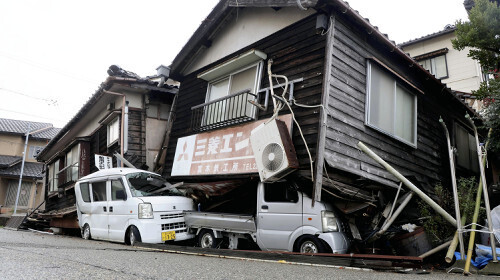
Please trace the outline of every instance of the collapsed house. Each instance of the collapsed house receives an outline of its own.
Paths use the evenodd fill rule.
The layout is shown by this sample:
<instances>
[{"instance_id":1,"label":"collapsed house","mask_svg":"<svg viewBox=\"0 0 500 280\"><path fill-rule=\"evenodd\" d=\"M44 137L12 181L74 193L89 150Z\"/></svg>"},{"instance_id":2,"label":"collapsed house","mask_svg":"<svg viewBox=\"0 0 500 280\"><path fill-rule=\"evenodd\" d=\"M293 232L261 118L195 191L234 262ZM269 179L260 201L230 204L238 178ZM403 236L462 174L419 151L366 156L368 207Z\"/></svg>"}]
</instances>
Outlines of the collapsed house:
<instances>
[{"instance_id":1,"label":"collapsed house","mask_svg":"<svg viewBox=\"0 0 500 280\"><path fill-rule=\"evenodd\" d=\"M285 163L265 177L270 183L291 172L294 180L303 182L305 191L311 193L315 201L332 200L349 221L354 239L365 242L377 229L383 211L394 197L400 185L400 181L357 147L359 142L363 143L427 194L431 194L436 183L450 186L450 166L445 134L439 121L441 117L451 130L453 144L470 138L470 133L457 133L455 128L465 126L470 131L465 115L478 116L475 112L452 93L450 89L399 48L367 20L342 0L278 1L247 1L221 0L203 22L172 62L170 77L181 82L164 166L161 171L168 180L187 183L203 202L230 192L231 180L262 178L258 165L267 158L254 158L248 141L254 128L274 118L284 121L291 132L291 143L297 155L297 164L287 155L282 157ZM275 129L272 138L261 137L262 145L277 143L282 146L283 133ZM475 148L467 145L462 152L474 155ZM418 211L405 211L408 216L418 219ZM269 155L268 160L275 162L275 152Z\"/></svg>"},{"instance_id":2,"label":"collapsed house","mask_svg":"<svg viewBox=\"0 0 500 280\"><path fill-rule=\"evenodd\" d=\"M37 160L44 162L46 167L44 180L46 209L38 216L49 221L51 227L68 228L78 228L74 189L77 180L100 169L104 169L119 166L125 161L139 168L147 170L153 170L156 160L156 156L161 150L163 139L168 126L168 119L172 103L177 92L177 87L166 83L164 75L142 78L113 64L108 71L109 77L101 84L97 90L75 115L47 145L43 151L38 155Z\"/></svg>"}]
</instances>

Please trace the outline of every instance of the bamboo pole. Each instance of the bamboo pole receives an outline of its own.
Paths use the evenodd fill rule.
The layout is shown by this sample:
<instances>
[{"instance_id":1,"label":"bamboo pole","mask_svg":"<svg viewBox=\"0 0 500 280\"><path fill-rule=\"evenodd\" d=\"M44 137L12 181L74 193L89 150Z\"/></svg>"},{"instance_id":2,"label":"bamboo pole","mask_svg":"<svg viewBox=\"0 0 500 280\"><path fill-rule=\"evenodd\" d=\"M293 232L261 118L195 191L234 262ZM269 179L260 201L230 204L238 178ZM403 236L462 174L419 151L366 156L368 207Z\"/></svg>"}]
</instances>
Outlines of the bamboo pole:
<instances>
[{"instance_id":1,"label":"bamboo pole","mask_svg":"<svg viewBox=\"0 0 500 280\"><path fill-rule=\"evenodd\" d=\"M472 221L471 233L470 235L467 253L466 252L467 257L464 269L464 274L469 273L472 254L475 242L476 225L478 218L483 188L483 182L484 181L480 180L477 192L476 199L476 203ZM486 162L486 157L483 157L482 160L481 165L484 166ZM492 133L492 129L490 129L487 138L489 139ZM486 141L485 147L487 150L490 141ZM489 241L491 242L495 242L495 239Z\"/></svg>"},{"instance_id":2,"label":"bamboo pole","mask_svg":"<svg viewBox=\"0 0 500 280\"><path fill-rule=\"evenodd\" d=\"M458 231L456 231L448 249L447 253L445 257L445 261L450 264L453 259L454 252L456 251L456 248L458 244ZM466 222L466 218L465 214L464 214L461 219L462 224L465 224Z\"/></svg>"}]
</instances>

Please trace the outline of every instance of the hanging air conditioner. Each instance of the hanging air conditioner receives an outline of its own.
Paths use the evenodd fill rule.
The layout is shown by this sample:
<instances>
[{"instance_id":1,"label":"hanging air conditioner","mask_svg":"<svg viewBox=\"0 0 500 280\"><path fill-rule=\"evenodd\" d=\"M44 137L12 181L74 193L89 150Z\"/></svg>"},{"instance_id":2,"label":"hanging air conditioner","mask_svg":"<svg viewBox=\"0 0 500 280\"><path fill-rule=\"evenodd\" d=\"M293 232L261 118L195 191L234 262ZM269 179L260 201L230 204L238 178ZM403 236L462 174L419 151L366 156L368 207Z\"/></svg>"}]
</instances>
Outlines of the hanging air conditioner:
<instances>
[{"instance_id":1,"label":"hanging air conditioner","mask_svg":"<svg viewBox=\"0 0 500 280\"><path fill-rule=\"evenodd\" d=\"M295 150L289 133L286 124L282 121L274 119L270 122L262 125L254 129L250 137L252 148L261 180L263 182L274 182L294 171L299 165Z\"/></svg>"}]
</instances>

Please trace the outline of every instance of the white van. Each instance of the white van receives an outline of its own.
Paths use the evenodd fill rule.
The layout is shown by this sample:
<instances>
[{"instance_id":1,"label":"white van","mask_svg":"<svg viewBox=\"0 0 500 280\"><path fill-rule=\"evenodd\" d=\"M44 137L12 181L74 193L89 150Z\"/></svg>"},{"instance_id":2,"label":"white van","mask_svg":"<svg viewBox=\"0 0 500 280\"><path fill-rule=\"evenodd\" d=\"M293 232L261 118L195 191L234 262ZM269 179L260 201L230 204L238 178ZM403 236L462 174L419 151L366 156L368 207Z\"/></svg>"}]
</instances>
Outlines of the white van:
<instances>
[{"instance_id":1,"label":"white van","mask_svg":"<svg viewBox=\"0 0 500 280\"><path fill-rule=\"evenodd\" d=\"M82 237L86 239L95 239L122 242L133 245L137 242L152 243L163 243L170 240L179 241L194 238L193 234L188 233L184 218L184 210L194 210L193 201L171 186L159 174L132 168L113 168L99 171L86 176L80 179L75 186L76 202L79 225L82 233Z\"/></svg>"}]
</instances>

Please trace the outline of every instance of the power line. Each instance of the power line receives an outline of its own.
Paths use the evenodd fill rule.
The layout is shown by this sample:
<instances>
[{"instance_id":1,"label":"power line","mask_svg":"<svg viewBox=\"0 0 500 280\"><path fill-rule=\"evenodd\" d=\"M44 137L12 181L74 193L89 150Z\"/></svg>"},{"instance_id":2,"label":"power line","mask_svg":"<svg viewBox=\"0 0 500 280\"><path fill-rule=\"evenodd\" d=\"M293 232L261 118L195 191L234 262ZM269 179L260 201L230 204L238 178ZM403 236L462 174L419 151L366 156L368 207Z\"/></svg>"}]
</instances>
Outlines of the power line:
<instances>
[{"instance_id":1,"label":"power line","mask_svg":"<svg viewBox=\"0 0 500 280\"><path fill-rule=\"evenodd\" d=\"M12 90L0 87L0 91L1 90L16 94L30 98L31 98L47 102L48 106L53 105L55 106L58 105L58 101L54 99L50 99L42 98L34 96L29 95L24 93Z\"/></svg>"},{"instance_id":2,"label":"power line","mask_svg":"<svg viewBox=\"0 0 500 280\"><path fill-rule=\"evenodd\" d=\"M4 111L8 112L15 113L28 116L33 117L49 120L54 121L58 121L60 120L56 119L44 117L38 115L34 115L21 112L17 111L10 110L6 109L0 108L0 111Z\"/></svg>"},{"instance_id":3,"label":"power line","mask_svg":"<svg viewBox=\"0 0 500 280\"><path fill-rule=\"evenodd\" d=\"M86 82L90 84L96 84L96 82L89 79L87 79L71 74L61 71L57 69L49 68L51 67L35 62L33 62L24 58L22 58L16 57L2 51L0 51L0 56L6 57L6 58L24 63L44 70L49 71L63 75L71 78L77 80Z\"/></svg>"}]
</instances>

